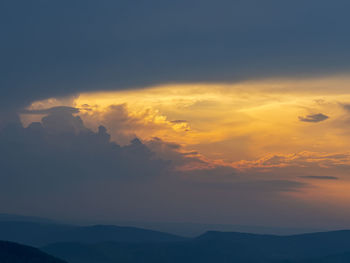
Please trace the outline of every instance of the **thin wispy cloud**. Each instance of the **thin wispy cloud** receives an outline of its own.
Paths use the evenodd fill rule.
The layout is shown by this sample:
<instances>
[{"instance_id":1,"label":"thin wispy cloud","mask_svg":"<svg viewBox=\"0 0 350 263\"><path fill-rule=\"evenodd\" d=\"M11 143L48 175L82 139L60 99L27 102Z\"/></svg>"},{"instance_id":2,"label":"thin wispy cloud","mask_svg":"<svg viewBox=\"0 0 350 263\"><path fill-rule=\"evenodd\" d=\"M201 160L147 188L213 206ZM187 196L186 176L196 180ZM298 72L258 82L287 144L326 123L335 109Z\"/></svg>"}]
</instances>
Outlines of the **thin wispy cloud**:
<instances>
[{"instance_id":1,"label":"thin wispy cloud","mask_svg":"<svg viewBox=\"0 0 350 263\"><path fill-rule=\"evenodd\" d=\"M298 117L300 121L305 122L317 123L320 122L327 120L329 117L327 115L320 113L316 114L314 114L308 115L304 117L305 116L300 116Z\"/></svg>"},{"instance_id":2,"label":"thin wispy cloud","mask_svg":"<svg viewBox=\"0 0 350 263\"><path fill-rule=\"evenodd\" d=\"M337 180L340 178L333 176L318 176L312 175L309 175L305 176L298 176L301 178L308 179L323 180Z\"/></svg>"}]
</instances>

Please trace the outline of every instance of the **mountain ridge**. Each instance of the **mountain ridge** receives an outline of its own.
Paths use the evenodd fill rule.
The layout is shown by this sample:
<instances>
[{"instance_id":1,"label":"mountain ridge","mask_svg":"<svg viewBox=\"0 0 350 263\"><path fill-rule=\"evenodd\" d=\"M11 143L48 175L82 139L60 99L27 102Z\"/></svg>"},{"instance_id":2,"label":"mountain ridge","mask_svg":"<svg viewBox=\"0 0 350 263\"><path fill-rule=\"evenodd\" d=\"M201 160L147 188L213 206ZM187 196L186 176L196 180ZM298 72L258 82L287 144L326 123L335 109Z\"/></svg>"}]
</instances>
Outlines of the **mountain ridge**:
<instances>
[{"instance_id":1,"label":"mountain ridge","mask_svg":"<svg viewBox=\"0 0 350 263\"><path fill-rule=\"evenodd\" d=\"M313 263L318 262L327 263L350 262L350 230L343 230L339 231L323 232L309 234L285 236L267 235L260 235L244 233L209 231L199 237L183 241L163 243L117 243L113 242L92 244L62 243L52 244L43 248L43 250L49 253L65 259L72 263L110 263L117 262L134 263L138 262L167 263L179 263L200 262L204 263L215 262L225 263L234 262L263 263ZM84 256L89 253L96 257L95 261ZM335 261L339 259L344 261Z\"/></svg>"},{"instance_id":2,"label":"mountain ridge","mask_svg":"<svg viewBox=\"0 0 350 263\"><path fill-rule=\"evenodd\" d=\"M66 225L29 222L20 222L2 221L0 224L0 240L5 240L38 247L52 243L65 242L77 242L94 243L111 241L118 242L128 242L132 243L136 242L169 242L186 240L182 237L157 231L131 227L105 225L83 226Z\"/></svg>"},{"instance_id":3,"label":"mountain ridge","mask_svg":"<svg viewBox=\"0 0 350 263\"><path fill-rule=\"evenodd\" d=\"M15 243L6 241L0 241L0 262L3 263L67 263L67 262L50 255L36 248Z\"/></svg>"}]
</instances>

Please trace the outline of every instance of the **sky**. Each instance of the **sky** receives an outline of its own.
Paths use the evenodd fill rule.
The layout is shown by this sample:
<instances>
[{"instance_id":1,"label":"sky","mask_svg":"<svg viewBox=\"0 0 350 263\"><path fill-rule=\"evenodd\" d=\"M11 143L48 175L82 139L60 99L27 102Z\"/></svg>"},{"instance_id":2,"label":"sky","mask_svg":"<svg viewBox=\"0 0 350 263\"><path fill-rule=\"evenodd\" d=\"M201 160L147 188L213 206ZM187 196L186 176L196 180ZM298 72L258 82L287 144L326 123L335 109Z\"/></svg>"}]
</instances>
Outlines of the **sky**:
<instances>
[{"instance_id":1,"label":"sky","mask_svg":"<svg viewBox=\"0 0 350 263\"><path fill-rule=\"evenodd\" d=\"M50 217L65 220L180 222L298 227L350 228L350 179L348 175L350 166L350 133L349 20L347 12L350 2L341 0L279 1L180 0L176 1L93 0L45 1L4 0L0 4L1 51L0 102L0 212Z\"/></svg>"}]
</instances>

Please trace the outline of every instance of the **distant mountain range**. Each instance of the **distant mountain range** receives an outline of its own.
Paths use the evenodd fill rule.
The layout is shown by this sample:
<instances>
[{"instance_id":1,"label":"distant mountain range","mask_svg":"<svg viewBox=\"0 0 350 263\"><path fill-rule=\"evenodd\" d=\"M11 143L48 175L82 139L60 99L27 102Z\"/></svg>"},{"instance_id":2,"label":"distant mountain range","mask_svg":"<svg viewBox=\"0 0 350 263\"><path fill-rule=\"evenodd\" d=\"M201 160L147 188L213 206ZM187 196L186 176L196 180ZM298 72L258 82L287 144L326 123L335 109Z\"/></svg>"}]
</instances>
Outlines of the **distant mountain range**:
<instances>
[{"instance_id":1,"label":"distant mountain range","mask_svg":"<svg viewBox=\"0 0 350 263\"><path fill-rule=\"evenodd\" d=\"M179 222L142 222L124 221L112 223L118 225L124 225L155 230L158 231L170 233L177 235L189 237L195 237L200 235L208 231L235 232L239 232L259 234L286 235L290 235L306 233L317 232L330 231L327 229L318 228L296 227L272 227L260 226L248 225L226 224L207 224L201 223Z\"/></svg>"},{"instance_id":2,"label":"distant mountain range","mask_svg":"<svg viewBox=\"0 0 350 263\"><path fill-rule=\"evenodd\" d=\"M0 263L15 263L19 262L26 263L59 263L63 262L48 255L63 259L70 263L156 263L182 263L193 262L210 263L214 262L223 263L319 263L350 263L350 231L346 230L284 236L253 234L234 232L209 231L194 238L187 238L162 232L133 227L125 227L109 225L80 226L59 224L54 222L32 217L29 223L23 217L15 218L11 216L0 216L0 240L15 242L40 248L45 253L41 255L39 250L7 242L0 242ZM24 260L24 258L32 258L36 252L41 261ZM11 256L14 261L7 261ZM6 221L10 219L15 219L15 221Z\"/></svg>"},{"instance_id":3,"label":"distant mountain range","mask_svg":"<svg viewBox=\"0 0 350 263\"><path fill-rule=\"evenodd\" d=\"M87 243L110 242L125 242L129 243L142 242L166 242L183 241L185 238L169 234L156 231L130 227L109 226L105 225L85 226L62 225L58 224L37 223L33 222L18 222L0 221L0 240L5 240L38 247L53 243L62 242L80 242Z\"/></svg>"},{"instance_id":4,"label":"distant mountain range","mask_svg":"<svg viewBox=\"0 0 350 263\"><path fill-rule=\"evenodd\" d=\"M40 217L6 214L0 214L0 221L15 221L43 223L49 223L77 225L94 225L96 224L126 226L147 229L156 231L169 233L175 235L187 237L196 237L208 231L235 232L239 232L259 234L286 235L290 235L315 232L322 232L329 231L329 229L304 227L280 227L276 226L272 227L251 225L225 224L209 224L185 222L155 222L133 221L104 221L103 223L94 221L76 222L62 222L50 219Z\"/></svg>"},{"instance_id":5,"label":"distant mountain range","mask_svg":"<svg viewBox=\"0 0 350 263\"><path fill-rule=\"evenodd\" d=\"M197 238L178 242L156 243L117 243L113 242L93 244L71 243L62 243L49 245L42 249L46 252L64 259L72 263L114 263L118 262L129 263L143 262L148 263L188 263L192 262L211 263L215 262L222 263L314 263L350 263L350 231L337 231L331 232L290 236L254 235L255 234L233 233L209 232Z\"/></svg>"}]
</instances>

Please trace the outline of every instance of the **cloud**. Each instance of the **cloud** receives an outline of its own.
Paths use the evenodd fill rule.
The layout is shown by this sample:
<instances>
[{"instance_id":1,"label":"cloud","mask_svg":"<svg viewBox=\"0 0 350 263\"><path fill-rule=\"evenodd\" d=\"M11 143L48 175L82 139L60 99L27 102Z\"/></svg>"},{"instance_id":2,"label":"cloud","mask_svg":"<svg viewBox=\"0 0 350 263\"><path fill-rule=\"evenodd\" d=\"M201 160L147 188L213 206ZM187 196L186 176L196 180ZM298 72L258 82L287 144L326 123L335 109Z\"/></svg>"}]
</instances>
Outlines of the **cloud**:
<instances>
[{"instance_id":1,"label":"cloud","mask_svg":"<svg viewBox=\"0 0 350 263\"><path fill-rule=\"evenodd\" d=\"M79 109L73 107L63 106L58 106L56 107L52 107L47 109L33 110L23 110L20 112L21 114L40 115L45 114L43 115L52 114L73 114L81 112L79 110Z\"/></svg>"},{"instance_id":2,"label":"cloud","mask_svg":"<svg viewBox=\"0 0 350 263\"><path fill-rule=\"evenodd\" d=\"M185 120L174 120L170 122L174 123L187 123L187 121Z\"/></svg>"},{"instance_id":3,"label":"cloud","mask_svg":"<svg viewBox=\"0 0 350 263\"><path fill-rule=\"evenodd\" d=\"M297 153L293 154L277 154L267 155L257 160L249 161L244 160L236 162L232 165L238 169L248 169L255 168L259 169L272 168L295 167L307 168L312 168L318 167L323 169L326 168L333 168L350 167L350 152L338 153L322 153L306 151Z\"/></svg>"},{"instance_id":4,"label":"cloud","mask_svg":"<svg viewBox=\"0 0 350 263\"><path fill-rule=\"evenodd\" d=\"M289 192L298 191L303 188L309 185L297 181L287 180L256 180L256 181L237 183L234 185L238 188L243 189L241 188L248 189L254 189L255 191L276 192Z\"/></svg>"},{"instance_id":5,"label":"cloud","mask_svg":"<svg viewBox=\"0 0 350 263\"><path fill-rule=\"evenodd\" d=\"M145 143L158 157L163 159L170 160L172 164L173 169L180 173L184 172L193 171L199 171L203 172L211 170L221 166L213 163L207 159L197 152L193 151L188 151L184 150L180 144L168 142L156 137L155 137L150 140L146 141ZM228 166L227 169L234 173L234 168Z\"/></svg>"},{"instance_id":6,"label":"cloud","mask_svg":"<svg viewBox=\"0 0 350 263\"><path fill-rule=\"evenodd\" d=\"M264 3L258 0L241 1L213 0L190 0L166 1L151 0L146 3L130 1L106 1L76 0L72 2L36 1L17 0L1 2L0 13L1 20L0 27L4 37L0 44L2 52L0 65L1 73L0 83L1 89L0 104L2 108L18 108L37 100L90 91L137 88L165 83L220 82L234 82L249 79L264 78L305 76L347 72L349 68L349 49L350 37L345 33L349 22L348 10L350 3L344 0L330 1L325 0L295 1L283 2L275 0Z\"/></svg>"},{"instance_id":7,"label":"cloud","mask_svg":"<svg viewBox=\"0 0 350 263\"><path fill-rule=\"evenodd\" d=\"M305 189L311 185L296 180L292 180L282 176L277 177L274 175L267 175L263 173L255 173L238 171L228 166L218 166L205 169L196 169L183 171L187 181L204 188L213 188L232 191L239 193L254 193L258 195L270 193L272 195L280 193L296 192Z\"/></svg>"},{"instance_id":8,"label":"cloud","mask_svg":"<svg viewBox=\"0 0 350 263\"><path fill-rule=\"evenodd\" d=\"M342 105L345 110L350 112L350 104L342 104Z\"/></svg>"},{"instance_id":9,"label":"cloud","mask_svg":"<svg viewBox=\"0 0 350 263\"><path fill-rule=\"evenodd\" d=\"M319 113L317 114L308 115L305 117L299 116L299 120L303 122L312 122L314 123L321 122L328 119L329 118L328 116L321 113Z\"/></svg>"},{"instance_id":10,"label":"cloud","mask_svg":"<svg viewBox=\"0 0 350 263\"><path fill-rule=\"evenodd\" d=\"M308 175L310 176L298 176L301 178L309 179L324 180L337 180L340 178L333 176L312 176Z\"/></svg>"},{"instance_id":11,"label":"cloud","mask_svg":"<svg viewBox=\"0 0 350 263\"><path fill-rule=\"evenodd\" d=\"M74 182L75 178L83 177L90 178L132 178L145 178L158 175L161 171L167 167L167 163L155 158L152 152L139 140L135 138L130 144L122 147L110 141L110 136L104 127L100 126L96 133L86 128L80 116L73 116L72 113L77 111L71 108L61 107L42 111L50 113L40 122L31 123L26 129L20 126L8 126L0 131L1 157L1 170L2 178L7 178L16 181L33 177L46 182L49 178L54 181L59 180L63 181L68 179Z\"/></svg>"},{"instance_id":12,"label":"cloud","mask_svg":"<svg viewBox=\"0 0 350 263\"><path fill-rule=\"evenodd\" d=\"M81 116L87 126L93 128L97 125L101 124L107 127L112 136L112 140L124 145L134 138L137 137L141 138L145 140L150 140L155 137L160 137L166 140L170 140L174 137L178 138L178 136L190 130L190 125L185 121L169 121L166 116L153 109L146 108L142 110L130 110L127 104L123 104L111 105L104 108L97 108L91 111L85 109L81 109Z\"/></svg>"}]
</instances>

